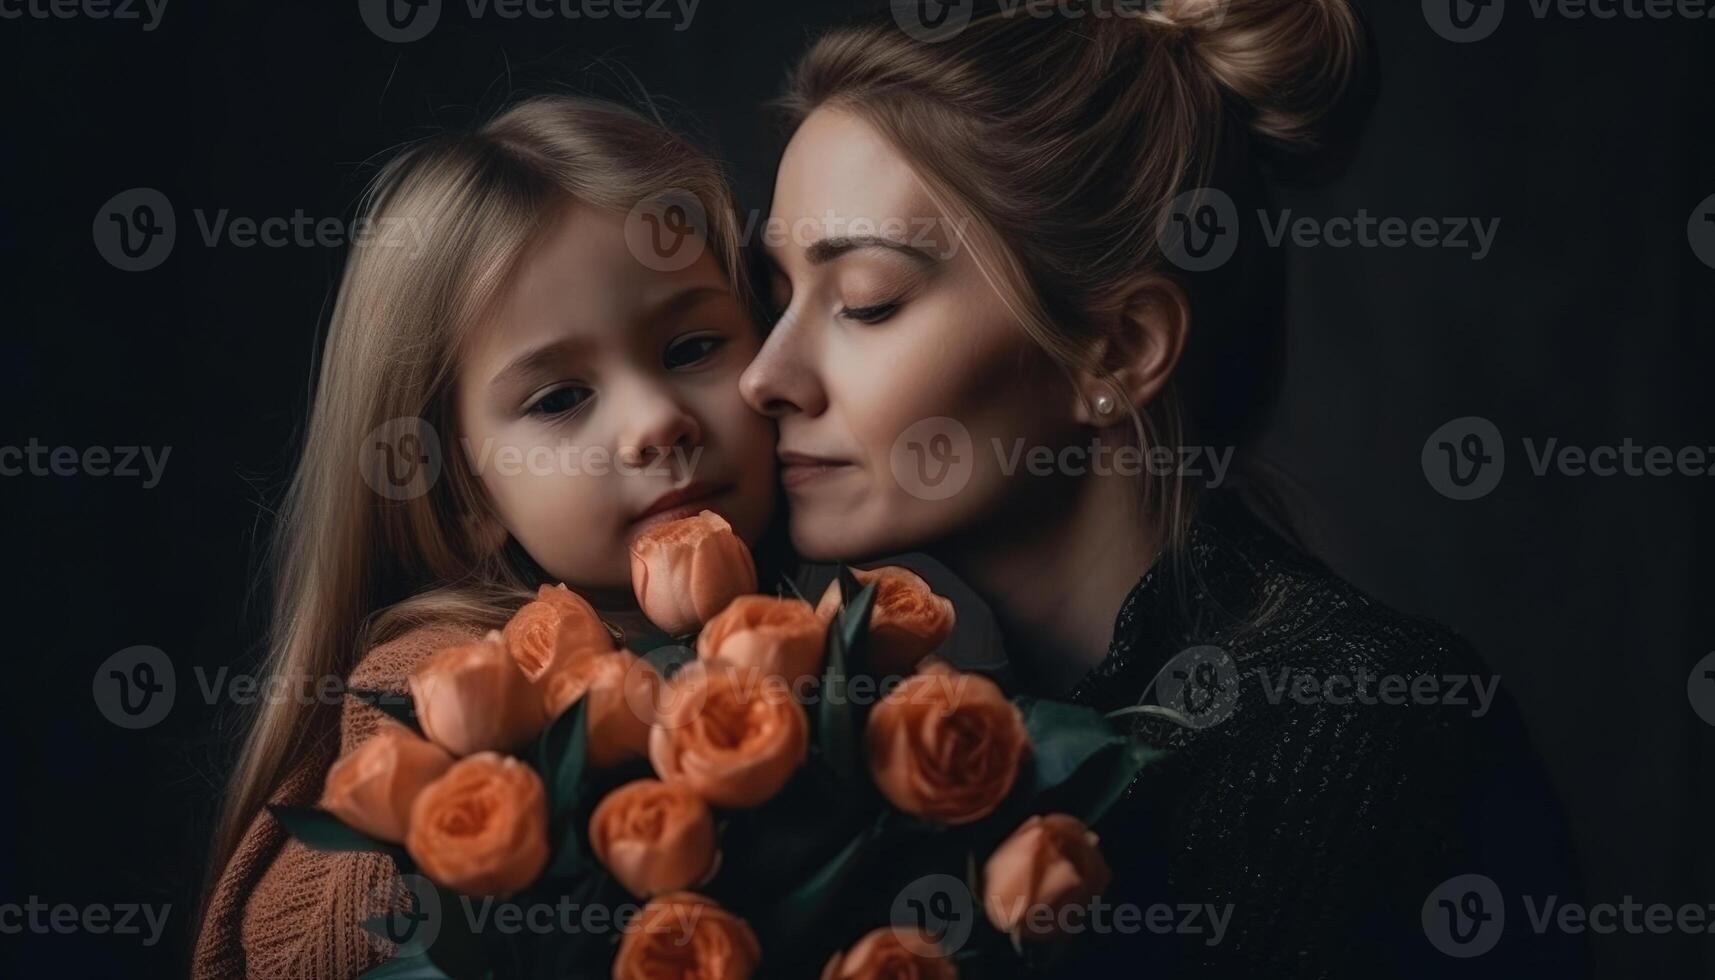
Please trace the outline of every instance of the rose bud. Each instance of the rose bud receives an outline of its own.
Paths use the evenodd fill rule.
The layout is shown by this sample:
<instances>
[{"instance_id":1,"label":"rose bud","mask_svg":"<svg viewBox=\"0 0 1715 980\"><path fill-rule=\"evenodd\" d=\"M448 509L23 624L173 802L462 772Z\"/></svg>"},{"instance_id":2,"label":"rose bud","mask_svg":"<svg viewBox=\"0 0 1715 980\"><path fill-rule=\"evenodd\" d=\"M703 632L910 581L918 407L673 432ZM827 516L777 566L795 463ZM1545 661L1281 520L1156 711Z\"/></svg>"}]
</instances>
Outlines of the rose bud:
<instances>
[{"instance_id":1,"label":"rose bud","mask_svg":"<svg viewBox=\"0 0 1715 980\"><path fill-rule=\"evenodd\" d=\"M607 652L615 648L614 641L591 604L562 585L554 586L542 585L538 592L538 598L522 606L502 630L507 649L529 680L537 681L555 665L586 653Z\"/></svg>"},{"instance_id":2,"label":"rose bud","mask_svg":"<svg viewBox=\"0 0 1715 980\"><path fill-rule=\"evenodd\" d=\"M867 762L875 784L885 798L901 811L942 824L955 825L971 823L993 812L1012 789L1029 744L1021 713L991 680L982 676L938 666L905 679L874 707L865 729Z\"/></svg>"},{"instance_id":3,"label":"rose bud","mask_svg":"<svg viewBox=\"0 0 1715 980\"><path fill-rule=\"evenodd\" d=\"M695 886L711 875L716 865L716 832L712 812L702 798L684 786L640 778L607 794L595 808L589 822L589 838L597 860L632 894L644 898Z\"/></svg>"},{"instance_id":4,"label":"rose bud","mask_svg":"<svg viewBox=\"0 0 1715 980\"><path fill-rule=\"evenodd\" d=\"M780 678L793 686L804 676L820 674L827 627L808 603L800 599L775 598L761 595L745 595L737 598L705 625L698 638L697 651L700 659L718 658L738 668Z\"/></svg>"},{"instance_id":5,"label":"rose bud","mask_svg":"<svg viewBox=\"0 0 1715 980\"><path fill-rule=\"evenodd\" d=\"M820 980L951 980L956 980L959 971L937 944L918 928L894 925L881 927L871 931L844 953L836 952L823 969Z\"/></svg>"},{"instance_id":6,"label":"rose bud","mask_svg":"<svg viewBox=\"0 0 1715 980\"><path fill-rule=\"evenodd\" d=\"M612 969L613 980L671 980L677 978L704 980L742 980L754 974L761 957L760 943L749 925L711 900L697 894L682 891L663 895L649 902L626 925Z\"/></svg>"},{"instance_id":7,"label":"rose bud","mask_svg":"<svg viewBox=\"0 0 1715 980\"><path fill-rule=\"evenodd\" d=\"M586 713L586 753L590 763L606 769L632 758L641 758L647 755L649 735L660 678L651 666L631 652L622 650L577 657L549 673L539 686L548 718L556 718L582 698L589 698Z\"/></svg>"},{"instance_id":8,"label":"rose bud","mask_svg":"<svg viewBox=\"0 0 1715 980\"><path fill-rule=\"evenodd\" d=\"M779 678L759 677L716 661L697 661L683 667L664 688L655 726L650 735L649 758L659 778L684 785L713 805L728 808L753 808L773 797L791 777L808 754L808 722L803 710Z\"/></svg>"},{"instance_id":9,"label":"rose bud","mask_svg":"<svg viewBox=\"0 0 1715 980\"><path fill-rule=\"evenodd\" d=\"M455 761L446 751L397 724L388 723L350 753L338 759L328 772L321 805L348 825L372 837L392 843L404 841L412 802L421 790L444 773Z\"/></svg>"},{"instance_id":10,"label":"rose bud","mask_svg":"<svg viewBox=\"0 0 1715 980\"><path fill-rule=\"evenodd\" d=\"M633 588L641 611L654 625L670 635L681 636L696 630L738 596L756 591L757 575L750 551L724 518L706 509L698 515L657 525L642 532L630 546Z\"/></svg>"},{"instance_id":11,"label":"rose bud","mask_svg":"<svg viewBox=\"0 0 1715 980\"><path fill-rule=\"evenodd\" d=\"M869 622L868 659L869 673L877 678L909 674L918 661L936 650L949 636L957 620L951 601L933 592L925 580L910 570L899 566L884 566L871 570L851 569L860 584L876 583L876 591ZM817 605L816 612L825 621L832 621L840 606L839 582L831 582Z\"/></svg>"},{"instance_id":12,"label":"rose bud","mask_svg":"<svg viewBox=\"0 0 1715 980\"><path fill-rule=\"evenodd\" d=\"M1112 874L1098 846L1098 838L1079 819L1065 814L1054 813L1029 817L991 855L984 867L984 912L998 930L1038 941L1055 937L1063 909L1088 903L1107 888Z\"/></svg>"},{"instance_id":13,"label":"rose bud","mask_svg":"<svg viewBox=\"0 0 1715 980\"><path fill-rule=\"evenodd\" d=\"M536 773L522 761L493 752L482 752L460 760L419 794L413 806L405 843L411 857L426 876L446 888L468 896L506 896L524 889L538 877L548 861L547 802L544 786Z\"/></svg>"},{"instance_id":14,"label":"rose bud","mask_svg":"<svg viewBox=\"0 0 1715 980\"><path fill-rule=\"evenodd\" d=\"M546 720L540 696L508 652L499 632L491 631L484 639L441 649L412 673L409 683L419 723L428 738L458 757L486 750L509 751L539 732Z\"/></svg>"}]
</instances>

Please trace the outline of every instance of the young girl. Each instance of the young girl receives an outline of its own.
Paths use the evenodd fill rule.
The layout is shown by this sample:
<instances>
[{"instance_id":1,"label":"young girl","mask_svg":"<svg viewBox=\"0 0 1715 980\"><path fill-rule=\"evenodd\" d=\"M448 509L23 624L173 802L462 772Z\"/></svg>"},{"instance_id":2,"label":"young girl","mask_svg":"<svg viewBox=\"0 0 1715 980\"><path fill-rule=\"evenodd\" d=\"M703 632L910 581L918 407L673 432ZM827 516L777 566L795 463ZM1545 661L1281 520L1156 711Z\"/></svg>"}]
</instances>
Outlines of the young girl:
<instances>
[{"instance_id":1,"label":"young girl","mask_svg":"<svg viewBox=\"0 0 1715 980\"><path fill-rule=\"evenodd\" d=\"M415 663L442 646L499 625L543 583L565 582L622 628L641 621L631 594L628 543L647 525L712 508L754 546L768 525L774 502L773 428L740 401L736 380L759 344L742 276L734 204L718 166L657 124L612 104L560 96L524 102L474 133L443 136L409 149L383 169L364 208L379 234L354 248L335 306L303 457L279 520L276 595L268 670L288 682L345 677L349 688L400 690ZM378 855L318 853L287 839L263 805L315 803L330 764L375 731L382 717L349 696L342 701L284 698L265 704L244 747L214 846L210 888L193 961L195 977L351 977L384 960L387 950L358 925L396 885L387 859Z\"/></svg>"}]
</instances>

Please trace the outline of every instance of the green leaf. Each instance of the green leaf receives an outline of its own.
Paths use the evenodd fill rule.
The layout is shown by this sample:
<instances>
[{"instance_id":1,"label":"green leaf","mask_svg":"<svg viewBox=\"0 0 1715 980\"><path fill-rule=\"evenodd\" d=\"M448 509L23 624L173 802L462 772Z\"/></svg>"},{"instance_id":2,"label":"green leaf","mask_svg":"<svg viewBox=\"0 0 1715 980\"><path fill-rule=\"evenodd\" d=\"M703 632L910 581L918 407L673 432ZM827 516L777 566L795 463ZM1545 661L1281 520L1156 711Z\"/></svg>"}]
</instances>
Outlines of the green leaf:
<instances>
[{"instance_id":1,"label":"green leaf","mask_svg":"<svg viewBox=\"0 0 1715 980\"><path fill-rule=\"evenodd\" d=\"M353 689L347 693L359 700L376 708L421 736L422 731L416 716L413 699L409 692L396 692Z\"/></svg>"},{"instance_id":2,"label":"green leaf","mask_svg":"<svg viewBox=\"0 0 1715 980\"><path fill-rule=\"evenodd\" d=\"M876 583L872 582L858 590L849 601L844 603L835 619L832 631L837 631L849 657L864 648L876 590ZM842 573L849 578L849 572L842 568Z\"/></svg>"},{"instance_id":3,"label":"green leaf","mask_svg":"<svg viewBox=\"0 0 1715 980\"><path fill-rule=\"evenodd\" d=\"M1102 714L1089 707L1045 699L1020 697L1015 699L1022 712L1032 748L1033 789L1036 795L1054 789L1069 780L1096 754L1107 748L1128 741Z\"/></svg>"},{"instance_id":4,"label":"green leaf","mask_svg":"<svg viewBox=\"0 0 1715 980\"><path fill-rule=\"evenodd\" d=\"M766 934L801 943L827 933L817 929L818 922L840 898L845 884L856 869L862 866L873 845L883 837L889 825L890 812L883 811L869 826L858 833L817 871L777 902L769 913Z\"/></svg>"},{"instance_id":5,"label":"green leaf","mask_svg":"<svg viewBox=\"0 0 1715 980\"><path fill-rule=\"evenodd\" d=\"M551 818L557 821L571 815L579 805L586 763L587 727L587 697L580 697L571 707L557 716L541 736L538 746L538 769L543 779L549 800Z\"/></svg>"},{"instance_id":6,"label":"green leaf","mask_svg":"<svg viewBox=\"0 0 1715 980\"><path fill-rule=\"evenodd\" d=\"M619 641L620 645L643 657L662 647L694 647L696 634L692 633L682 637L676 637L651 627L639 627L627 633L622 632Z\"/></svg>"},{"instance_id":7,"label":"green leaf","mask_svg":"<svg viewBox=\"0 0 1715 980\"><path fill-rule=\"evenodd\" d=\"M1167 756L1169 752L1135 740L1129 740L1114 752L1103 780L1096 784L1095 791L1079 815L1087 826L1095 826L1119 799L1141 771L1151 764Z\"/></svg>"},{"instance_id":8,"label":"green leaf","mask_svg":"<svg viewBox=\"0 0 1715 980\"><path fill-rule=\"evenodd\" d=\"M379 852L403 858L405 852L400 846L371 837L347 825L332 813L316 807L294 806L268 804L268 810L289 834L313 850L329 852Z\"/></svg>"},{"instance_id":9,"label":"green leaf","mask_svg":"<svg viewBox=\"0 0 1715 980\"><path fill-rule=\"evenodd\" d=\"M423 953L412 956L392 959L360 975L359 980L451 980L453 979Z\"/></svg>"},{"instance_id":10,"label":"green leaf","mask_svg":"<svg viewBox=\"0 0 1715 980\"><path fill-rule=\"evenodd\" d=\"M668 643L653 648L641 658L650 664L662 678L670 678L685 665L697 659L697 654L693 646Z\"/></svg>"},{"instance_id":11,"label":"green leaf","mask_svg":"<svg viewBox=\"0 0 1715 980\"><path fill-rule=\"evenodd\" d=\"M847 786L859 778L858 733L860 714L850 695L849 681L852 671L853 644L865 633L875 590L873 584L859 591L854 602L841 608L828 630L825 664L817 711L817 737L826 771L831 773L836 789Z\"/></svg>"}]
</instances>

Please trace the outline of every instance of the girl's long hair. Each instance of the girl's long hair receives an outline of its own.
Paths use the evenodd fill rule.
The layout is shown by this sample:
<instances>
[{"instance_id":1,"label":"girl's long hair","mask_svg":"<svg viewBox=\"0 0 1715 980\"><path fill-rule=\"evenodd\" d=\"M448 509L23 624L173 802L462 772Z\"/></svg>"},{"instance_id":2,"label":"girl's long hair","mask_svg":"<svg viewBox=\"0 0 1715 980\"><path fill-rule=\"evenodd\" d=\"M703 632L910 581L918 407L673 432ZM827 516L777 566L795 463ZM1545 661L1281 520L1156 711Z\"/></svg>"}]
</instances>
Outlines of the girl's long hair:
<instances>
[{"instance_id":1,"label":"girl's long hair","mask_svg":"<svg viewBox=\"0 0 1715 980\"><path fill-rule=\"evenodd\" d=\"M625 213L643 201L693 198L707 216L706 243L741 297L746 297L735 209L725 174L713 160L657 122L612 102L551 95L521 102L474 132L436 136L405 151L381 169L359 208L374 233L353 245L332 314L301 457L278 517L269 559L274 599L264 671L289 684L347 677L367 649L421 623L447 621L498 627L540 582L540 572L514 542L496 550L472 532L491 511L461 452L451 394L461 348L509 282L523 254L573 204ZM251 822L294 767L336 752L340 705L306 698L268 698L250 724L214 836L207 886L218 880Z\"/></svg>"}]
</instances>

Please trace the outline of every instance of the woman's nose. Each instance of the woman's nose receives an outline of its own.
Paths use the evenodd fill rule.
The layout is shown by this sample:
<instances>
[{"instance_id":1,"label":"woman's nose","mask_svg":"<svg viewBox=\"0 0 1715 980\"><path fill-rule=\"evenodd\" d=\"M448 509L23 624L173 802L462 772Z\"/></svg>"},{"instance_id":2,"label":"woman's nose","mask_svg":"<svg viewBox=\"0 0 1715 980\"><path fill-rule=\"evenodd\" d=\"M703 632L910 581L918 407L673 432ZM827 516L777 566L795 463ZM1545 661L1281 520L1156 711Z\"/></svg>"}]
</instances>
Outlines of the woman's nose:
<instances>
[{"instance_id":1,"label":"woman's nose","mask_svg":"<svg viewBox=\"0 0 1715 980\"><path fill-rule=\"evenodd\" d=\"M803 323L788 314L774 328L751 363L741 375L739 383L741 396L754 411L776 419L795 413L817 416L827 409L827 403L813 344Z\"/></svg>"}]
</instances>

